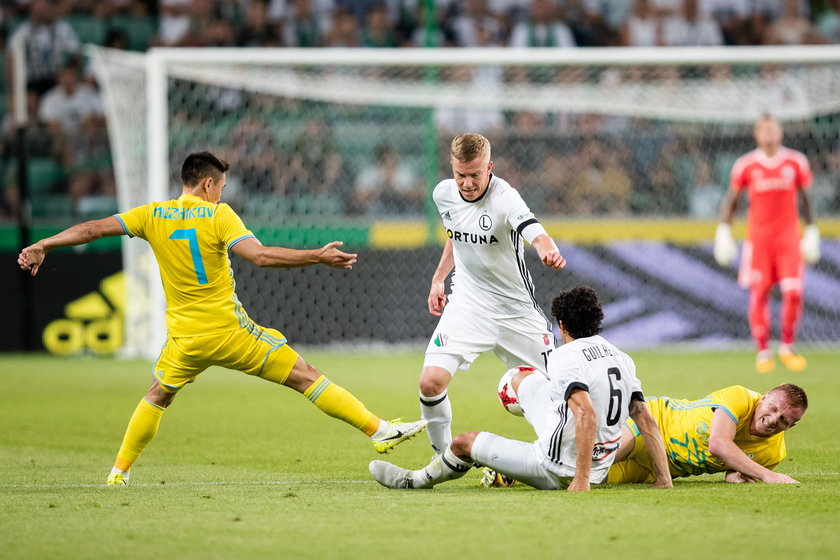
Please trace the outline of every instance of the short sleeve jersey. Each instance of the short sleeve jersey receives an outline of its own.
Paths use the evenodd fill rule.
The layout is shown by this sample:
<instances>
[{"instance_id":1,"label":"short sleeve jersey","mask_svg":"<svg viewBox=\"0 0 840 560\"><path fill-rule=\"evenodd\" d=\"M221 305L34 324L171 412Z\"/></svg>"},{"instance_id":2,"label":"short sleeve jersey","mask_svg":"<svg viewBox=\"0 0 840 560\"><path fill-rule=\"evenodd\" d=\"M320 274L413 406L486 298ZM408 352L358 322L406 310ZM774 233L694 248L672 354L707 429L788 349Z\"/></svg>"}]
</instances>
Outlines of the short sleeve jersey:
<instances>
[{"instance_id":1,"label":"short sleeve jersey","mask_svg":"<svg viewBox=\"0 0 840 560\"><path fill-rule=\"evenodd\" d=\"M630 400L644 400L640 381L636 378L635 364L631 358L599 335L574 340L557 348L550 354L547 369L550 386L553 419L543 433L539 434L537 442L543 466L559 476L574 476L576 465L575 418L567 402L575 390L588 391L596 413L596 435L590 479L591 483L599 483L605 480L620 445L621 427L629 417Z\"/></svg>"},{"instance_id":2,"label":"short sleeve jersey","mask_svg":"<svg viewBox=\"0 0 840 560\"><path fill-rule=\"evenodd\" d=\"M753 461L771 470L784 459L786 452L783 432L767 437L752 436L748 431L757 404L761 395L742 386L732 386L714 392L705 398L692 401L667 397L651 397L647 404L658 424L663 436L672 476L687 476L725 471L729 468L718 458L709 452L709 438L713 415L716 410L722 410L737 426L734 441Z\"/></svg>"},{"instance_id":3,"label":"short sleeve jersey","mask_svg":"<svg viewBox=\"0 0 840 560\"><path fill-rule=\"evenodd\" d=\"M749 238L754 242L769 241L773 239L789 241L798 239L798 191L810 187L812 176L808 161L802 153L782 146L776 155L768 157L759 149L747 153L735 162L731 175L731 189L739 191L746 190L749 198L748 221Z\"/></svg>"},{"instance_id":4,"label":"short sleeve jersey","mask_svg":"<svg viewBox=\"0 0 840 560\"><path fill-rule=\"evenodd\" d=\"M541 311L534 294L534 284L524 262L524 234L529 226L537 226L538 222L517 191L501 178L491 174L489 185L483 195L475 201L467 201L463 199L454 179L444 180L435 187L433 197L447 235L452 242L455 267L451 285L450 305L463 305L480 310L491 318L518 317Z\"/></svg>"},{"instance_id":5,"label":"short sleeve jersey","mask_svg":"<svg viewBox=\"0 0 840 560\"><path fill-rule=\"evenodd\" d=\"M235 284L228 254L230 248L244 239L254 236L245 226L237 214L226 203L213 204L193 195L185 194L176 200L150 203L116 215L127 235L144 239L150 244L158 263L167 303L167 328L170 337L193 336L217 333L248 326L251 322L235 294Z\"/></svg>"}]
</instances>

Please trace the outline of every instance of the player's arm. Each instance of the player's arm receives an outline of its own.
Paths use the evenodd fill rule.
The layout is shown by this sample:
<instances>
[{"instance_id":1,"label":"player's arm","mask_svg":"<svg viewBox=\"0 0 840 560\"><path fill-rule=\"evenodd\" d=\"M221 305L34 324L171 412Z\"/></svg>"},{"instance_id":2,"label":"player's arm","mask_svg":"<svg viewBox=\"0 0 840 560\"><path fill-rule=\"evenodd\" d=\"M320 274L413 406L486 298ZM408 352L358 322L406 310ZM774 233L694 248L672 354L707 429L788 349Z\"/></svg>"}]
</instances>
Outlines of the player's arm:
<instances>
[{"instance_id":1,"label":"player's arm","mask_svg":"<svg viewBox=\"0 0 840 560\"><path fill-rule=\"evenodd\" d=\"M727 193L721 204L719 216L719 222L715 234L713 251L716 262L722 266L728 265L733 261L737 254L737 247L731 232L731 224L737 208L740 191L732 187Z\"/></svg>"},{"instance_id":2,"label":"player's arm","mask_svg":"<svg viewBox=\"0 0 840 560\"><path fill-rule=\"evenodd\" d=\"M230 249L236 254L261 267L284 268L293 268L321 264L337 268L350 269L357 260L357 254L347 254L337 248L344 244L340 241L333 241L318 249L309 249L301 250L270 246L263 246L255 237L249 237L234 244Z\"/></svg>"},{"instance_id":3,"label":"player's arm","mask_svg":"<svg viewBox=\"0 0 840 560\"><path fill-rule=\"evenodd\" d=\"M729 225L731 226L735 213L738 207L738 203L740 196L740 191L734 188L730 188L721 203L719 214L719 223Z\"/></svg>"},{"instance_id":4,"label":"player's arm","mask_svg":"<svg viewBox=\"0 0 840 560\"><path fill-rule=\"evenodd\" d=\"M579 388L573 392L567 401L569 407L575 419L576 467L573 479L567 491L590 491L590 477L592 462L592 456L595 442L596 430L596 413L588 391Z\"/></svg>"},{"instance_id":5,"label":"player's arm","mask_svg":"<svg viewBox=\"0 0 840 560\"><path fill-rule=\"evenodd\" d=\"M545 233L537 236L530 244L535 248L542 263L547 267L557 270L564 268L566 264L565 258L561 255L554 241Z\"/></svg>"},{"instance_id":6,"label":"player's arm","mask_svg":"<svg viewBox=\"0 0 840 560\"><path fill-rule=\"evenodd\" d=\"M800 249L803 259L809 264L816 264L820 259L820 234L814 219L813 205L809 189L803 188L799 190L800 206L803 218L806 225L800 243Z\"/></svg>"},{"instance_id":7,"label":"player's arm","mask_svg":"<svg viewBox=\"0 0 840 560\"><path fill-rule=\"evenodd\" d=\"M447 239L444 246L440 261L433 275L429 294L427 302L429 312L433 315L440 316L446 303L445 286L445 280L454 267L454 260L453 247L451 239Z\"/></svg>"},{"instance_id":8,"label":"player's arm","mask_svg":"<svg viewBox=\"0 0 840 560\"><path fill-rule=\"evenodd\" d=\"M761 481L769 483L799 483L794 478L781 473L776 473L760 465L748 457L734 442L737 425L723 409L719 408L714 411L709 438L709 452L720 459L731 469L740 473L740 477L730 476L726 477L727 482L742 482Z\"/></svg>"},{"instance_id":9,"label":"player's arm","mask_svg":"<svg viewBox=\"0 0 840 560\"><path fill-rule=\"evenodd\" d=\"M36 275L48 252L56 248L82 245L104 237L122 235L126 233L116 216L111 216L100 220L88 221L71 227L53 236L41 240L23 249L19 254L18 263L22 270L29 270L32 276Z\"/></svg>"},{"instance_id":10,"label":"player's arm","mask_svg":"<svg viewBox=\"0 0 840 560\"><path fill-rule=\"evenodd\" d=\"M653 464L656 481L648 488L672 488L673 484L663 440L658 425L643 400L632 399L629 409L630 415L640 432Z\"/></svg>"}]
</instances>

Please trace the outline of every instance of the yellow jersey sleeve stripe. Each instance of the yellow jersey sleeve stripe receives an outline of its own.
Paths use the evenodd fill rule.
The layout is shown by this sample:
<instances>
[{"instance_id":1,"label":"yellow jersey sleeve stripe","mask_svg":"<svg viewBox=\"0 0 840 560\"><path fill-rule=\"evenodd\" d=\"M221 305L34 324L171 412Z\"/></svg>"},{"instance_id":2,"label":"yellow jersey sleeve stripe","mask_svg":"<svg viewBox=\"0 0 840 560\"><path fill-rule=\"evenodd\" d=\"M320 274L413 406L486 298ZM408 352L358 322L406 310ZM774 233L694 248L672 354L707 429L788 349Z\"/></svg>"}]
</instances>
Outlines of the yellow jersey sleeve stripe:
<instances>
[{"instance_id":1,"label":"yellow jersey sleeve stripe","mask_svg":"<svg viewBox=\"0 0 840 560\"><path fill-rule=\"evenodd\" d=\"M255 238L255 235L251 234L247 234L235 239L228 244L227 247L228 250L233 246L243 240L249 238Z\"/></svg>"},{"instance_id":2,"label":"yellow jersey sleeve stripe","mask_svg":"<svg viewBox=\"0 0 840 560\"><path fill-rule=\"evenodd\" d=\"M738 420L736 416L726 407L722 405L718 404L712 405L712 408L723 410L737 426Z\"/></svg>"},{"instance_id":3,"label":"yellow jersey sleeve stripe","mask_svg":"<svg viewBox=\"0 0 840 560\"><path fill-rule=\"evenodd\" d=\"M626 419L626 424L631 431L634 437L638 437L642 434L641 433L639 429L635 423L631 418Z\"/></svg>"},{"instance_id":4,"label":"yellow jersey sleeve stripe","mask_svg":"<svg viewBox=\"0 0 840 560\"><path fill-rule=\"evenodd\" d=\"M118 220L122 227L126 235L127 235L132 238L135 236L129 231L129 230L122 218L119 215L115 214L114 217Z\"/></svg>"}]
</instances>

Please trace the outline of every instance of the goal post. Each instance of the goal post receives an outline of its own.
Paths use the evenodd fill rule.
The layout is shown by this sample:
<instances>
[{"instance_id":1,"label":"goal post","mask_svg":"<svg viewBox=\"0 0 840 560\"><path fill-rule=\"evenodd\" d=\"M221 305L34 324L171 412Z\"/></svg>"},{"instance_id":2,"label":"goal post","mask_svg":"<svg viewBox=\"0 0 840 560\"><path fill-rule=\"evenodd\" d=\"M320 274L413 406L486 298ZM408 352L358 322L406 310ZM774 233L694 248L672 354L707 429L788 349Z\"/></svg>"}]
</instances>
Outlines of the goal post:
<instances>
[{"instance_id":1,"label":"goal post","mask_svg":"<svg viewBox=\"0 0 840 560\"><path fill-rule=\"evenodd\" d=\"M747 341L745 298L726 292L734 309L714 318L715 300L703 307L704 290L694 291L679 278L657 274L644 259L636 261L613 242L647 238L661 244L648 257L652 262L675 249L674 261L685 262L685 274L704 272L713 284L733 271L712 269L706 241L712 236L710 211L721 198L732 159L752 147L751 124L765 112L784 122L788 144L805 152L814 166L817 217L838 212L836 196L840 102L840 48L810 47L533 49L152 49L142 55L91 47L87 50L105 101L121 209L179 195L178 166L188 152L210 148L232 162L227 198L263 242L310 247L337 238L374 252L380 271L364 280L348 280L329 271L289 272L289 288L274 276L243 270L242 301L255 319L293 329L293 339L313 344L414 342L427 335L432 324L416 303L425 299L441 236L429 194L438 180L447 176L448 139L462 131L484 132L491 139L496 172L513 183L558 241L578 241L582 230L594 232L578 262L595 255L645 289L641 303L617 283L596 286L617 311L614 329L632 331L647 321L668 323L674 334L655 338L651 344L687 341L727 344ZM124 244L124 262L132 292L126 320L126 354L155 357L164 338L163 296L151 251L135 242ZM803 338L815 343L840 340L839 308L807 288ZM657 304L686 298L694 309L686 316L662 308L646 315L645 307ZM832 247L826 265L814 275L822 289L837 280ZM378 290L374 303L388 309L395 324L383 329L388 312L363 310L364 289ZM571 258L567 281L597 282L597 267L577 270ZM410 293L386 284L420 279ZM340 288L355 294L346 302L336 293ZM557 279L541 288L551 292Z\"/></svg>"}]
</instances>

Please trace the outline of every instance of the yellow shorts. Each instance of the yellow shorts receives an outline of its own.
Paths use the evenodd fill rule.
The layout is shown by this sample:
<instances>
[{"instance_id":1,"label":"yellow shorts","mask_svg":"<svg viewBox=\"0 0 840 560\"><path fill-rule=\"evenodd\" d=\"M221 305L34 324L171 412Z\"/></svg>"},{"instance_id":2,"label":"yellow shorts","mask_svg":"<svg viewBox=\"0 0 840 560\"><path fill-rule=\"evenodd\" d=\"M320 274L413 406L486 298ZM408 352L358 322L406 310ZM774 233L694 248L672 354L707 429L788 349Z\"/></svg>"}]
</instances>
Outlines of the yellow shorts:
<instances>
[{"instance_id":1,"label":"yellow shorts","mask_svg":"<svg viewBox=\"0 0 840 560\"><path fill-rule=\"evenodd\" d=\"M651 483L655 482L654 468L649 454L647 450L640 432L632 419L628 419L626 423L634 435L634 447L626 459L620 462L614 463L609 470L607 482L612 483Z\"/></svg>"},{"instance_id":2,"label":"yellow shorts","mask_svg":"<svg viewBox=\"0 0 840 560\"><path fill-rule=\"evenodd\" d=\"M277 383L284 383L298 358L298 354L287 344L284 335L275 329L265 328L253 323L249 327L216 334L191 337L168 337L160 356L153 369L153 375L165 391L176 392L186 384L193 382L198 375L210 366L216 365L264 378Z\"/></svg>"}]
</instances>

